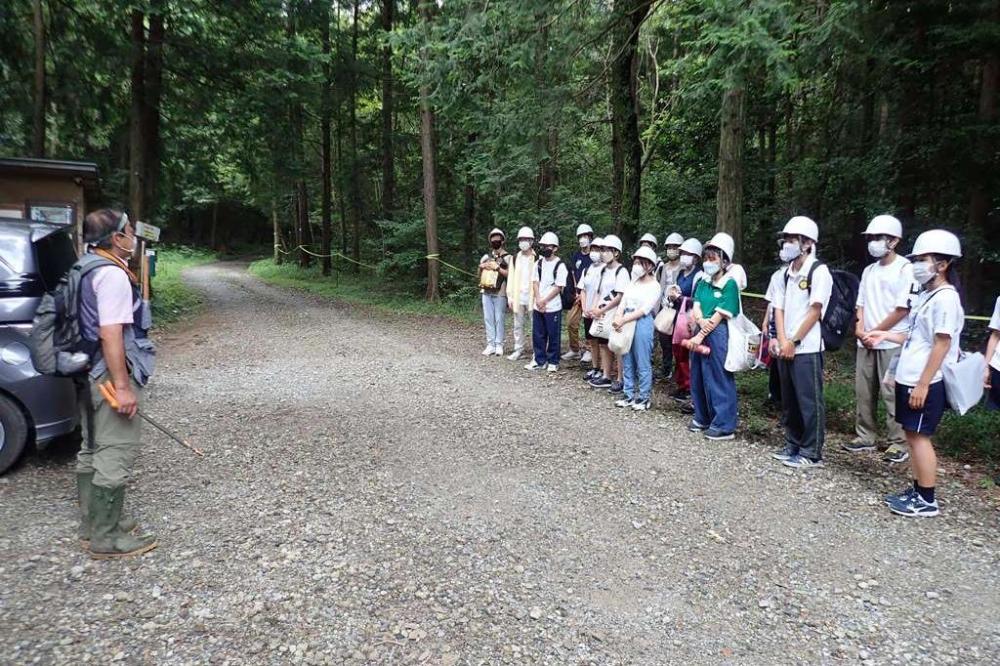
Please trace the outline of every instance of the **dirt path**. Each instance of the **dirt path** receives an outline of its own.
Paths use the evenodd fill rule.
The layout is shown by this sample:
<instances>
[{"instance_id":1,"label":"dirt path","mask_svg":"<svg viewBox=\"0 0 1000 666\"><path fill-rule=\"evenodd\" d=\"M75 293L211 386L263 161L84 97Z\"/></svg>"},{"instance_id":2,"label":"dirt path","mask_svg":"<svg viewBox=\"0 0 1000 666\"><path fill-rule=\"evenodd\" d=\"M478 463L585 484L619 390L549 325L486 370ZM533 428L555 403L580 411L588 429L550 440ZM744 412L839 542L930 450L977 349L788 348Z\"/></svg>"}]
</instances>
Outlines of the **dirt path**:
<instances>
[{"instance_id":1,"label":"dirt path","mask_svg":"<svg viewBox=\"0 0 1000 666\"><path fill-rule=\"evenodd\" d=\"M997 512L945 480L941 518L919 521L891 517L880 504L890 479L836 464L802 475L768 459L768 448L743 441L709 443L684 431L681 417L672 412L623 413L567 370L556 377L529 374L512 361L478 356L482 337L438 322L376 315L265 286L231 263L193 269L189 277L207 296L207 314L164 340L147 411L163 418L207 451L202 462L151 433L130 496L130 509L160 536L162 546L137 562L93 563L76 546L71 455L57 451L34 457L0 482L0 663L250 663L641 663L645 664L1000 663L1000 554Z\"/></svg>"}]
</instances>

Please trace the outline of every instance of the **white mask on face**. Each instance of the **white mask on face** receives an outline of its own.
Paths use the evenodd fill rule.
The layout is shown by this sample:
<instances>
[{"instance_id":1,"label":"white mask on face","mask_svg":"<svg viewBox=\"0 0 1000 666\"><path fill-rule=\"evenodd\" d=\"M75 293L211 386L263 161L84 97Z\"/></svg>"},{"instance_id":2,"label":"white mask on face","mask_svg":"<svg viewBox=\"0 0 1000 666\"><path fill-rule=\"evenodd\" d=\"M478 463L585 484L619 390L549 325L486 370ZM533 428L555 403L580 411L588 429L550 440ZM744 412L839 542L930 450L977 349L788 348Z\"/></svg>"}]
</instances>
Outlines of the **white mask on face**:
<instances>
[{"instance_id":1,"label":"white mask on face","mask_svg":"<svg viewBox=\"0 0 1000 666\"><path fill-rule=\"evenodd\" d=\"M589 253L589 257L592 263L599 263L601 260L601 253L595 250L591 250Z\"/></svg>"},{"instance_id":2,"label":"white mask on face","mask_svg":"<svg viewBox=\"0 0 1000 666\"><path fill-rule=\"evenodd\" d=\"M721 264L718 262L703 262L702 267L704 271L708 276L712 277L718 273L721 268Z\"/></svg>"},{"instance_id":3,"label":"white mask on face","mask_svg":"<svg viewBox=\"0 0 1000 666\"><path fill-rule=\"evenodd\" d=\"M630 274L633 281L643 276L644 272L638 262L633 264Z\"/></svg>"},{"instance_id":4,"label":"white mask on face","mask_svg":"<svg viewBox=\"0 0 1000 666\"><path fill-rule=\"evenodd\" d=\"M879 259L887 255L889 251L887 240L872 240L868 242L868 253L874 258Z\"/></svg>"},{"instance_id":5,"label":"white mask on face","mask_svg":"<svg viewBox=\"0 0 1000 666\"><path fill-rule=\"evenodd\" d=\"M783 244L779 254L781 261L786 263L791 262L798 258L802 253L801 247L799 243L786 241Z\"/></svg>"},{"instance_id":6,"label":"white mask on face","mask_svg":"<svg viewBox=\"0 0 1000 666\"><path fill-rule=\"evenodd\" d=\"M925 285L936 277L937 273L935 264L931 259L912 263L914 279L921 285Z\"/></svg>"},{"instance_id":7,"label":"white mask on face","mask_svg":"<svg viewBox=\"0 0 1000 666\"><path fill-rule=\"evenodd\" d=\"M669 261L674 261L678 259L680 255L679 249L668 249L666 252L666 256Z\"/></svg>"},{"instance_id":8,"label":"white mask on face","mask_svg":"<svg viewBox=\"0 0 1000 666\"><path fill-rule=\"evenodd\" d=\"M126 251L124 247L119 248L128 252L128 256L131 257L135 252L138 246L137 238L128 236L123 234L126 239L131 239L132 243L132 247Z\"/></svg>"},{"instance_id":9,"label":"white mask on face","mask_svg":"<svg viewBox=\"0 0 1000 666\"><path fill-rule=\"evenodd\" d=\"M613 251L606 250L601 253L602 262L607 264L611 263L614 259Z\"/></svg>"},{"instance_id":10,"label":"white mask on face","mask_svg":"<svg viewBox=\"0 0 1000 666\"><path fill-rule=\"evenodd\" d=\"M682 255L680 258L680 263L682 267L686 268L690 268L694 263L694 257L690 255Z\"/></svg>"},{"instance_id":11,"label":"white mask on face","mask_svg":"<svg viewBox=\"0 0 1000 666\"><path fill-rule=\"evenodd\" d=\"M521 251L528 251L532 245L531 241L527 240L522 240L517 244Z\"/></svg>"},{"instance_id":12,"label":"white mask on face","mask_svg":"<svg viewBox=\"0 0 1000 666\"><path fill-rule=\"evenodd\" d=\"M591 243L590 239L584 236L579 238L579 244L582 249L585 249L589 247Z\"/></svg>"}]
</instances>

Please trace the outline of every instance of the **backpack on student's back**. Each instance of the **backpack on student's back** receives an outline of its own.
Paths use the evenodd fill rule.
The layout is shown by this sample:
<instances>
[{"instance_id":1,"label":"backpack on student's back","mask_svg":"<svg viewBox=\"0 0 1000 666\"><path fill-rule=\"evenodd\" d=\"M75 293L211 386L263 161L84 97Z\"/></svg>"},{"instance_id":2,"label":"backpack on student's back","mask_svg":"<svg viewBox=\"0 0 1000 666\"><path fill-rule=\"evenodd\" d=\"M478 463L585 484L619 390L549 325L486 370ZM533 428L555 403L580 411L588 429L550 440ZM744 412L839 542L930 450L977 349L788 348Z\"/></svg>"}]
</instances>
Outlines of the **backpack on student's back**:
<instances>
[{"instance_id":1,"label":"backpack on student's back","mask_svg":"<svg viewBox=\"0 0 1000 666\"><path fill-rule=\"evenodd\" d=\"M31 331L29 335L31 359L36 371L44 375L68 377L80 376L88 370L91 358L83 350L83 339L80 331L79 314L80 297L83 278L92 271L103 266L117 266L114 262L95 254L84 254L59 281L54 289L44 294L35 314Z\"/></svg>"},{"instance_id":2,"label":"backpack on student's back","mask_svg":"<svg viewBox=\"0 0 1000 666\"><path fill-rule=\"evenodd\" d=\"M820 324L823 341L827 350L835 351L841 348L849 337L853 335L856 321L856 309L860 285L860 279L855 275L847 271L829 268L832 278L831 296ZM807 289L811 292L813 274L822 263L816 260L811 267L806 277ZM787 269L785 275L786 288L789 278L789 274Z\"/></svg>"},{"instance_id":3,"label":"backpack on student's back","mask_svg":"<svg viewBox=\"0 0 1000 666\"><path fill-rule=\"evenodd\" d=\"M575 280L572 272L567 269L567 282L560 292L562 310L571 310L574 304L576 295ZM539 259L536 263L539 283L541 283L542 273L542 266L543 260ZM565 266L564 262L559 258L553 270L553 276L556 277L560 265Z\"/></svg>"}]
</instances>

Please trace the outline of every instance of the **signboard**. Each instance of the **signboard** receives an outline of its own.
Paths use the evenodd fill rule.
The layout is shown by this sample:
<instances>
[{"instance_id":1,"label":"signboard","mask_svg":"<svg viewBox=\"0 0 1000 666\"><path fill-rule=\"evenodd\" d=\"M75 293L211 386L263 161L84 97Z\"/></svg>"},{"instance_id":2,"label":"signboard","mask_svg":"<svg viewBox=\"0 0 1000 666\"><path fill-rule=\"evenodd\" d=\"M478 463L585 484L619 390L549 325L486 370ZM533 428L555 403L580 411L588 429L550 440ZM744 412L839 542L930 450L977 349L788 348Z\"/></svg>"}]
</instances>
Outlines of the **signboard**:
<instances>
[{"instance_id":1,"label":"signboard","mask_svg":"<svg viewBox=\"0 0 1000 666\"><path fill-rule=\"evenodd\" d=\"M147 241L155 242L159 241L161 231L159 227L138 220L135 224L135 232L137 236Z\"/></svg>"}]
</instances>

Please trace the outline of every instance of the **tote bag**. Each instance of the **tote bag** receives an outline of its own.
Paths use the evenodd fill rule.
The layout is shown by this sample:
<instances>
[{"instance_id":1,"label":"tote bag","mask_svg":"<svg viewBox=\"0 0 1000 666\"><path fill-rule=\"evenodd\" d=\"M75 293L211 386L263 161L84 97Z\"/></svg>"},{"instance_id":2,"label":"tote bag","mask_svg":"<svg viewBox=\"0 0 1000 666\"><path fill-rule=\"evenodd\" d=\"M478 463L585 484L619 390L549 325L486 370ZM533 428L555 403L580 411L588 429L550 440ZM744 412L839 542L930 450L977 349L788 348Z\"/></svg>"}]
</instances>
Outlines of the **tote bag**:
<instances>
[{"instance_id":1,"label":"tote bag","mask_svg":"<svg viewBox=\"0 0 1000 666\"><path fill-rule=\"evenodd\" d=\"M611 323L616 315L617 308L611 308L601 317L594 319L590 329L591 335L603 339L608 339L612 331Z\"/></svg>"},{"instance_id":2,"label":"tote bag","mask_svg":"<svg viewBox=\"0 0 1000 666\"><path fill-rule=\"evenodd\" d=\"M680 344L685 340L690 338L691 334L688 327L688 312L686 308L688 297L683 297L675 321L672 340L672 344Z\"/></svg>"},{"instance_id":3,"label":"tote bag","mask_svg":"<svg viewBox=\"0 0 1000 666\"><path fill-rule=\"evenodd\" d=\"M754 323L741 312L737 317L729 318L726 323L729 334L728 346L726 358L724 365L725 369L731 372L740 372L758 367L759 362L757 357L761 346L761 333Z\"/></svg>"},{"instance_id":4,"label":"tote bag","mask_svg":"<svg viewBox=\"0 0 1000 666\"><path fill-rule=\"evenodd\" d=\"M952 409L962 416L980 402L984 391L983 380L986 364L985 356L978 352L970 353L959 351L957 360L942 364L942 372L947 402Z\"/></svg>"},{"instance_id":5,"label":"tote bag","mask_svg":"<svg viewBox=\"0 0 1000 666\"><path fill-rule=\"evenodd\" d=\"M662 308L654 320L654 328L660 333L666 335L672 335L674 331L675 323L678 317L678 310L668 306Z\"/></svg>"},{"instance_id":6,"label":"tote bag","mask_svg":"<svg viewBox=\"0 0 1000 666\"><path fill-rule=\"evenodd\" d=\"M629 352L632 345L636 325L636 321L631 321L622 326L620 331L615 331L612 326L609 338L608 347L613 353L623 355Z\"/></svg>"}]
</instances>

